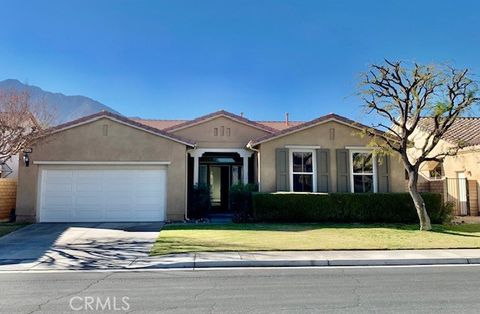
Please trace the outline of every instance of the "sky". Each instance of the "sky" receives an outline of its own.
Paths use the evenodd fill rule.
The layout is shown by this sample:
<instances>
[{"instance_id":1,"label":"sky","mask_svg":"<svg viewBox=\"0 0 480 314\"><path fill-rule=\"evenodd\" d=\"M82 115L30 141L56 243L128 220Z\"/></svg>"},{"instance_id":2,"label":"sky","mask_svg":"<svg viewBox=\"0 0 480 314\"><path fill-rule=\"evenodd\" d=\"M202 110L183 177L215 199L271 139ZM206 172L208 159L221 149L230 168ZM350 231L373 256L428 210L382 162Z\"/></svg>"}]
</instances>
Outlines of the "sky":
<instances>
[{"instance_id":1,"label":"sky","mask_svg":"<svg viewBox=\"0 0 480 314\"><path fill-rule=\"evenodd\" d=\"M288 111L292 120L309 120L331 112L364 122L370 119L361 108L361 100L356 96L360 75L370 64L380 62L384 59L414 61L422 63L450 63L457 67L468 67L475 73L480 72L480 1L411 1L407 0L357 1L281 1L246 1L118 0L8 1L0 0L0 80L11 78L54 92L91 97L128 116L169 119L189 119L221 109L237 113L243 112L247 118L258 120L281 120Z\"/></svg>"}]
</instances>

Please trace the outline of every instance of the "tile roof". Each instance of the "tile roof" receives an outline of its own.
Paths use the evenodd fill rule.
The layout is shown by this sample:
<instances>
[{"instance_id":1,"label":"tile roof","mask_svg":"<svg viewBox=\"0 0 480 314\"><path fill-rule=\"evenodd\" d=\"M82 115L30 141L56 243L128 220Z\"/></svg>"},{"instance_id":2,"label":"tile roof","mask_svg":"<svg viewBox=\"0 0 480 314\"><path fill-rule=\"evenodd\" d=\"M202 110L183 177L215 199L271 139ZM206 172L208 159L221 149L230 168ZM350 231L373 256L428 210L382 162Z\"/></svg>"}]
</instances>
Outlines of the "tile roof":
<instances>
[{"instance_id":1,"label":"tile roof","mask_svg":"<svg viewBox=\"0 0 480 314\"><path fill-rule=\"evenodd\" d=\"M207 121L216 117L223 116L227 117L240 122L265 131L269 133L274 133L278 131L273 128L256 122L248 119L242 116L234 114L230 112L224 110L220 110L215 112L199 117L198 118L181 123L164 129L164 130L169 132L181 129L198 124L204 121Z\"/></svg>"},{"instance_id":2,"label":"tile roof","mask_svg":"<svg viewBox=\"0 0 480 314\"><path fill-rule=\"evenodd\" d=\"M278 130L282 130L305 123L304 121L289 121L288 124L284 121L256 121L257 123L262 124L275 129Z\"/></svg>"},{"instance_id":3,"label":"tile roof","mask_svg":"<svg viewBox=\"0 0 480 314\"><path fill-rule=\"evenodd\" d=\"M471 146L480 145L480 117L458 117L455 121L450 128L444 135L444 140L454 143L462 142L466 146ZM433 118L429 117L425 117L420 119L419 126L429 131L434 128L434 123Z\"/></svg>"},{"instance_id":4,"label":"tile roof","mask_svg":"<svg viewBox=\"0 0 480 314\"><path fill-rule=\"evenodd\" d=\"M135 121L161 130L168 129L174 129L179 125L193 120L178 120L148 119L144 119L136 117L130 118ZM261 121L251 120L255 123L273 129L277 131L285 129L294 126L304 123L303 121L289 121L287 126L286 121Z\"/></svg>"},{"instance_id":5,"label":"tile roof","mask_svg":"<svg viewBox=\"0 0 480 314\"><path fill-rule=\"evenodd\" d=\"M131 118L132 120L142 124L162 130L181 124L186 122L189 120L164 120L158 119L160 120L152 119L145 119L134 117L136 118Z\"/></svg>"},{"instance_id":6,"label":"tile roof","mask_svg":"<svg viewBox=\"0 0 480 314\"><path fill-rule=\"evenodd\" d=\"M111 119L116 120L123 123L146 131L155 134L193 147L195 144L195 142L172 134L154 127L139 122L111 112L107 111L100 111L100 112L86 116L80 118L60 125L58 125L52 128L53 133L57 132L85 123L105 117Z\"/></svg>"}]
</instances>

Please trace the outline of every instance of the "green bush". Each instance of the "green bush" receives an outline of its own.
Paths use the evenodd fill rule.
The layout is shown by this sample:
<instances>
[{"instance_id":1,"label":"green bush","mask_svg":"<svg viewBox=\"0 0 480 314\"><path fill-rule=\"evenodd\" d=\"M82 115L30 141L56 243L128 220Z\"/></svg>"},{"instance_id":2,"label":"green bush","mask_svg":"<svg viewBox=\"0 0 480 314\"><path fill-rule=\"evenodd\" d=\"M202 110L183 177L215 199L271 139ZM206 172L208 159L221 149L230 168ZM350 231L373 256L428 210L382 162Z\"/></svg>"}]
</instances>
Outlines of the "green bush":
<instances>
[{"instance_id":1,"label":"green bush","mask_svg":"<svg viewBox=\"0 0 480 314\"><path fill-rule=\"evenodd\" d=\"M253 213L255 221L266 222L336 222L387 223L414 223L419 221L411 196L407 193L367 193L363 194L343 193L319 194L295 193L253 193ZM443 205L441 194L427 193L421 193L433 224L447 222L451 214L451 207Z\"/></svg>"},{"instance_id":2,"label":"green bush","mask_svg":"<svg viewBox=\"0 0 480 314\"><path fill-rule=\"evenodd\" d=\"M189 203L189 217L193 219L198 219L206 217L208 212L211 207L211 194L210 187L205 184L197 184L193 187Z\"/></svg>"},{"instance_id":3,"label":"green bush","mask_svg":"<svg viewBox=\"0 0 480 314\"><path fill-rule=\"evenodd\" d=\"M234 213L233 222L249 222L253 220L252 203L252 193L258 191L257 185L253 184L244 184L240 183L234 185L230 187L230 208Z\"/></svg>"}]
</instances>

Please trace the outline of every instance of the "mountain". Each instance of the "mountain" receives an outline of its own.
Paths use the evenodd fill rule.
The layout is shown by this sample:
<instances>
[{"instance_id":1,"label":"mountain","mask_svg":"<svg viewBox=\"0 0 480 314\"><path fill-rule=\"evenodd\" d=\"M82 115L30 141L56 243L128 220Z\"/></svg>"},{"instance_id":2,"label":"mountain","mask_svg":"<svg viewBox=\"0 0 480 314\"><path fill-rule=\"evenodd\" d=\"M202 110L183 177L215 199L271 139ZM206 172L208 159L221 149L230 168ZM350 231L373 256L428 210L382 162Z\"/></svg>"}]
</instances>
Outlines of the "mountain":
<instances>
[{"instance_id":1,"label":"mountain","mask_svg":"<svg viewBox=\"0 0 480 314\"><path fill-rule=\"evenodd\" d=\"M46 105L48 110L54 114L56 123L62 123L73 120L83 116L105 110L115 113L119 113L110 107L88 97L75 95L76 96L68 96L61 93L55 93L44 90L36 86L24 84L17 80L13 79L9 79L0 81L0 91L10 91L14 90L19 91L28 91L32 103L36 103L39 102Z\"/></svg>"}]
</instances>

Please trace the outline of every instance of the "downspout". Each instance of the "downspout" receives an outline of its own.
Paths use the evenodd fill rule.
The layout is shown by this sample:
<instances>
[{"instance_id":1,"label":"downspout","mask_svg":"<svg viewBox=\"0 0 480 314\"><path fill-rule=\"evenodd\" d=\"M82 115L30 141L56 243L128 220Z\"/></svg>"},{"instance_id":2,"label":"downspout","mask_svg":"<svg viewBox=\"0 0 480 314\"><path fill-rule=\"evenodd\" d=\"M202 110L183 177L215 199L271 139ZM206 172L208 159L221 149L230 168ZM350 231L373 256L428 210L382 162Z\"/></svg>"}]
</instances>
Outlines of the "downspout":
<instances>
[{"instance_id":1,"label":"downspout","mask_svg":"<svg viewBox=\"0 0 480 314\"><path fill-rule=\"evenodd\" d=\"M189 185L188 178L188 157L189 151L187 148L185 155L185 167L186 171L185 174L185 183L186 181L185 190L185 206L184 219L187 221L191 220L188 217L188 183ZM196 147L196 143L193 147L194 150Z\"/></svg>"},{"instance_id":2,"label":"downspout","mask_svg":"<svg viewBox=\"0 0 480 314\"><path fill-rule=\"evenodd\" d=\"M261 165L260 160L260 151L259 149L255 149L252 144L252 140L251 142L250 140L246 147L251 150L257 153L258 158L257 159L257 179L258 191L261 192L261 188L260 181L261 183L260 177L261 179L261 173L260 169Z\"/></svg>"}]
</instances>

